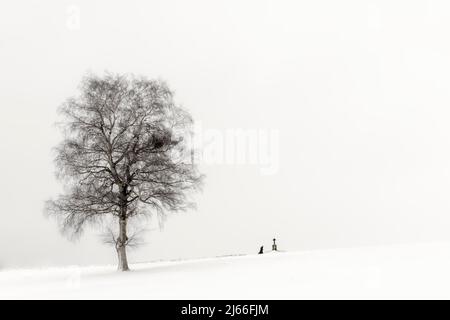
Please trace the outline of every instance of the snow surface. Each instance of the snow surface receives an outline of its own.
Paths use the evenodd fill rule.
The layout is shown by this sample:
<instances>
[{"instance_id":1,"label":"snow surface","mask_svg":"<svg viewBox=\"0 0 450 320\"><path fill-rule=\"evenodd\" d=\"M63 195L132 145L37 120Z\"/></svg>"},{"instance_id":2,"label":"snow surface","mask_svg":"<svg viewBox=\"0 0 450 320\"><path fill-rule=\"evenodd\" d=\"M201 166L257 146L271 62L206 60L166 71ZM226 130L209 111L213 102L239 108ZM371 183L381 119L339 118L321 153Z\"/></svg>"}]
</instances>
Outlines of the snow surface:
<instances>
[{"instance_id":1,"label":"snow surface","mask_svg":"<svg viewBox=\"0 0 450 320\"><path fill-rule=\"evenodd\" d=\"M419 245L400 245L384 247L374 247L297 252L283 252L254 255L168 262L142 263L132 265L133 271L126 273L118 273L114 266L53 268L37 270L8 270L0 272L0 299L370 299L437 299L450 298L450 244L421 244Z\"/></svg>"}]
</instances>

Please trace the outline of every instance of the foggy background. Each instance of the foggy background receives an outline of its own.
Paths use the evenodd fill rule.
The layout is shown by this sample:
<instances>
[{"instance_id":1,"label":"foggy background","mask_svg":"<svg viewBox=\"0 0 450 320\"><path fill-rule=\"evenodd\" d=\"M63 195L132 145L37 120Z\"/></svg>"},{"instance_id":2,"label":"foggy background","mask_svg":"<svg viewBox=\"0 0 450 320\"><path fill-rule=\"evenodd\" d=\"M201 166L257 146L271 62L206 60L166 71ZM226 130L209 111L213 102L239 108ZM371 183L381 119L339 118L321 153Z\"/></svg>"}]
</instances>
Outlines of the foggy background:
<instances>
[{"instance_id":1,"label":"foggy background","mask_svg":"<svg viewBox=\"0 0 450 320\"><path fill-rule=\"evenodd\" d=\"M60 139L55 125L57 107L67 98L78 93L77 86L85 72L128 72L166 80L176 92L176 100L187 108L205 129L273 129L279 132L279 169L274 175L263 175L256 165L201 164L201 170L207 175L204 192L197 197L198 210L170 217L162 231L152 225L145 246L130 253L130 262L257 252L263 243L268 249L274 236L278 237L280 249L299 250L426 241L450 241L450 58L450 4L446 1L324 1L237 0L219 1L37 1L6 1L0 4L0 204L0 265L8 267L77 264L116 263L115 249L102 244L96 231L88 232L79 242L71 243L60 235L55 221L43 215L43 201L60 193L62 187L55 181L51 149Z\"/></svg>"}]
</instances>

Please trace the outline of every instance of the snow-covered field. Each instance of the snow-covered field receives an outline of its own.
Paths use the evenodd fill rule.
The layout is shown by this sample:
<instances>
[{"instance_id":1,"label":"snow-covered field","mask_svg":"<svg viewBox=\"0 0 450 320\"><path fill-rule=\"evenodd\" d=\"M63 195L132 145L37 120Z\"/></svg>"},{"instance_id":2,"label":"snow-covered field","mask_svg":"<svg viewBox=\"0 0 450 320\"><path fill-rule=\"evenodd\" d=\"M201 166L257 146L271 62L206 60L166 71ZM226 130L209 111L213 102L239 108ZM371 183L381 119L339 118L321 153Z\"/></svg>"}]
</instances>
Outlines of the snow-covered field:
<instances>
[{"instance_id":1,"label":"snow-covered field","mask_svg":"<svg viewBox=\"0 0 450 320\"><path fill-rule=\"evenodd\" d=\"M144 263L132 265L133 271L126 273L118 273L113 266L97 267L72 267L35 270L8 270L0 272L0 299L191 299L317 299L416 298L435 299L450 298L450 244L423 244L421 245L404 245L299 252L284 252L255 255L168 262Z\"/></svg>"}]
</instances>

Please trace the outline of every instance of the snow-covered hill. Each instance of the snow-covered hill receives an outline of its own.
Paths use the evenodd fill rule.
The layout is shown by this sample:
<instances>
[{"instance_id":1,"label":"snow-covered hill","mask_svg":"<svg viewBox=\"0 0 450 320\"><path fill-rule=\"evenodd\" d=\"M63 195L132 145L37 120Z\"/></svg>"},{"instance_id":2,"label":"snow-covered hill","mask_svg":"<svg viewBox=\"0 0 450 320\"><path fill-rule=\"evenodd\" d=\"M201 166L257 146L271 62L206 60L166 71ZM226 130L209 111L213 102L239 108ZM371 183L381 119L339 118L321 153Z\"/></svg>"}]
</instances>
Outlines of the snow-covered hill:
<instances>
[{"instance_id":1,"label":"snow-covered hill","mask_svg":"<svg viewBox=\"0 0 450 320\"><path fill-rule=\"evenodd\" d=\"M171 262L145 263L132 265L133 271L128 273L118 273L113 266L99 267L72 267L35 270L9 270L0 272L0 298L5 299L17 298L34 299L88 299L92 298L119 299L271 299L388 298L450 298L450 244L428 244L426 245L402 245L386 247L374 247L301 252L280 253Z\"/></svg>"}]
</instances>

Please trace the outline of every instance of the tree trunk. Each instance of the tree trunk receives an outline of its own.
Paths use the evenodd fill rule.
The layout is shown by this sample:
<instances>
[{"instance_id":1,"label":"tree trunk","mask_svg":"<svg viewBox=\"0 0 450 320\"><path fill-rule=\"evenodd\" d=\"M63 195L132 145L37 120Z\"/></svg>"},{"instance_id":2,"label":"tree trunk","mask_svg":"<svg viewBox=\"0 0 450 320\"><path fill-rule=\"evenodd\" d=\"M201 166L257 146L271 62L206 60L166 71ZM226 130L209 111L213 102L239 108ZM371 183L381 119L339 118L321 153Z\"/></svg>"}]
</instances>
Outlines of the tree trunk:
<instances>
[{"instance_id":1,"label":"tree trunk","mask_svg":"<svg viewBox=\"0 0 450 320\"><path fill-rule=\"evenodd\" d=\"M126 218L120 218L119 222L120 226L120 232L119 237L117 241L118 266L118 270L123 271L129 271L129 269L126 250L126 245L128 240L127 235L127 222Z\"/></svg>"}]
</instances>

